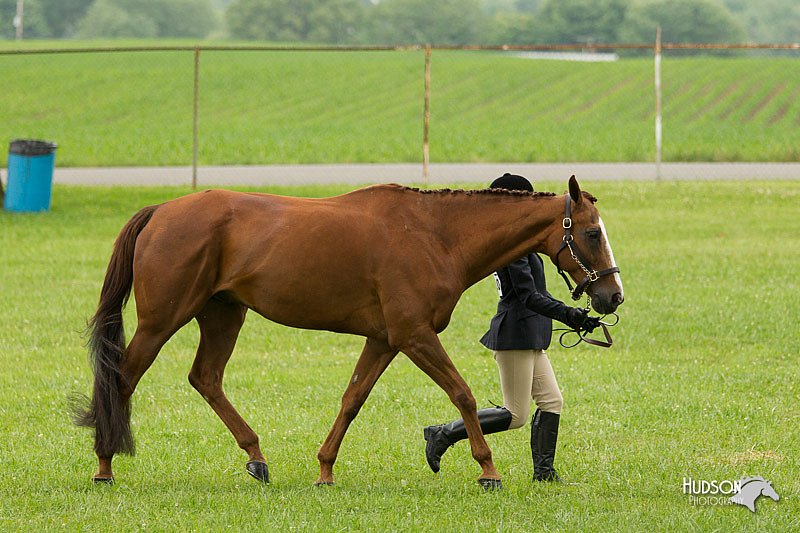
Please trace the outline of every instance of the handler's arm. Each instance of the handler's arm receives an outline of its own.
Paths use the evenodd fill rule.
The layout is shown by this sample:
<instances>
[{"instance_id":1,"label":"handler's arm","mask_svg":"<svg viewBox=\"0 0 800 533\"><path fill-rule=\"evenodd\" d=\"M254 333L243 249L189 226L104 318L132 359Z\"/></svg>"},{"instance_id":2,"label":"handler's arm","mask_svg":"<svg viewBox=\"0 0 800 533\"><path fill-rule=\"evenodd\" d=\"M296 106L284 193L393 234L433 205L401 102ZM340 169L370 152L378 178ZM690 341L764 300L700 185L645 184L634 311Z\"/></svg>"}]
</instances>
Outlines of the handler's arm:
<instances>
[{"instance_id":1,"label":"handler's arm","mask_svg":"<svg viewBox=\"0 0 800 533\"><path fill-rule=\"evenodd\" d=\"M562 322L567 323L568 312L571 308L559 301L553 298L538 292L534 284L531 268L531 266L526 256L508 265L508 270L513 287L518 298L524 303L525 307L537 313Z\"/></svg>"}]
</instances>

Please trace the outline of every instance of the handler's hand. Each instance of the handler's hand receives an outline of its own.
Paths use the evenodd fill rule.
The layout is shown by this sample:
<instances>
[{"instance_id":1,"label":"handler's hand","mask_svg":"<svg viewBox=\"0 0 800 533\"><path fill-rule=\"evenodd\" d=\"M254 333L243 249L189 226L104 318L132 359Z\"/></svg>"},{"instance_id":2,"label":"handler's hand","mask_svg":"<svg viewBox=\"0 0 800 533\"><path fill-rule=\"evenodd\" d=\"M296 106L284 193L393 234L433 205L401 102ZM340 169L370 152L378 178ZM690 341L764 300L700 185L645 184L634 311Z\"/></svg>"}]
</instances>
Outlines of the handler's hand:
<instances>
[{"instance_id":1,"label":"handler's hand","mask_svg":"<svg viewBox=\"0 0 800 533\"><path fill-rule=\"evenodd\" d=\"M592 316L586 316L584 323L581 327L585 330L590 333L596 328L600 327L601 323L600 318Z\"/></svg>"},{"instance_id":2,"label":"handler's hand","mask_svg":"<svg viewBox=\"0 0 800 533\"><path fill-rule=\"evenodd\" d=\"M571 328L576 330L580 329L586 319L588 312L583 309L579 308L568 308L566 312L566 318L565 323Z\"/></svg>"},{"instance_id":3,"label":"handler's hand","mask_svg":"<svg viewBox=\"0 0 800 533\"><path fill-rule=\"evenodd\" d=\"M600 318L589 316L587 310L580 308L570 308L566 314L567 319L566 324L576 330L584 330L590 333L596 328L600 326Z\"/></svg>"}]
</instances>

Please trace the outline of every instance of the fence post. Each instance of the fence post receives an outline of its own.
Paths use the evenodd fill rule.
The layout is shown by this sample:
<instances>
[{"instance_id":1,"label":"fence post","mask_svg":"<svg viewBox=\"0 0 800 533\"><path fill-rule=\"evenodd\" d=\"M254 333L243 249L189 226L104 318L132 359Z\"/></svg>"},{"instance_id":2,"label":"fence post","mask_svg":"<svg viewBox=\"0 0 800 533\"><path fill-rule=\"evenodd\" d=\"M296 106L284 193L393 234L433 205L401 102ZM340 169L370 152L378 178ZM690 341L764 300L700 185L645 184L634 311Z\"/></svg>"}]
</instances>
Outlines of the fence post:
<instances>
[{"instance_id":1,"label":"fence post","mask_svg":"<svg viewBox=\"0 0 800 533\"><path fill-rule=\"evenodd\" d=\"M431 75L430 71L431 51L431 45L427 43L425 51L424 91L424 104L423 127L423 178L426 186L429 178L429 135L430 113L430 95Z\"/></svg>"},{"instance_id":2,"label":"fence post","mask_svg":"<svg viewBox=\"0 0 800 533\"><path fill-rule=\"evenodd\" d=\"M24 17L24 0L17 0L16 5L16 14L13 20L13 25L15 28L15 37L16 41L20 41L23 39Z\"/></svg>"},{"instance_id":3,"label":"fence post","mask_svg":"<svg viewBox=\"0 0 800 533\"><path fill-rule=\"evenodd\" d=\"M194 91L193 104L193 145L192 168L192 189L197 189L198 146L199 128L199 119L198 115L199 107L199 64L200 50L199 46L195 46L194 51L194 80L193 87Z\"/></svg>"},{"instance_id":4,"label":"fence post","mask_svg":"<svg viewBox=\"0 0 800 533\"><path fill-rule=\"evenodd\" d=\"M656 34L656 40L654 48L655 72L655 132L656 154L655 158L656 168L656 180L660 180L661 176L662 140L661 78L661 27L657 25Z\"/></svg>"}]
</instances>

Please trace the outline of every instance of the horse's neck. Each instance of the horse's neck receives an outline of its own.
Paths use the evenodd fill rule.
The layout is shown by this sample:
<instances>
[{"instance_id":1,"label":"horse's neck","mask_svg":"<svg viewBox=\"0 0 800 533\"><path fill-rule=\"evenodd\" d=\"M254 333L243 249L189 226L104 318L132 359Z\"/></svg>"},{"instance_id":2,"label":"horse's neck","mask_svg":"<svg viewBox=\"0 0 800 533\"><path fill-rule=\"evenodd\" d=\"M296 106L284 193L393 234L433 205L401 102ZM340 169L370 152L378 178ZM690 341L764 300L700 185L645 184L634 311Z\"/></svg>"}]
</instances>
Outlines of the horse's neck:
<instances>
[{"instance_id":1,"label":"horse's neck","mask_svg":"<svg viewBox=\"0 0 800 533\"><path fill-rule=\"evenodd\" d=\"M465 277L466 286L470 286L502 267L529 253L546 251L546 245L555 230L554 222L562 216L563 197L543 196L532 198L525 196L481 194L474 194L451 198L446 207L438 211L442 218L440 228L447 236L446 241L451 245L450 252L461 260Z\"/></svg>"}]
</instances>

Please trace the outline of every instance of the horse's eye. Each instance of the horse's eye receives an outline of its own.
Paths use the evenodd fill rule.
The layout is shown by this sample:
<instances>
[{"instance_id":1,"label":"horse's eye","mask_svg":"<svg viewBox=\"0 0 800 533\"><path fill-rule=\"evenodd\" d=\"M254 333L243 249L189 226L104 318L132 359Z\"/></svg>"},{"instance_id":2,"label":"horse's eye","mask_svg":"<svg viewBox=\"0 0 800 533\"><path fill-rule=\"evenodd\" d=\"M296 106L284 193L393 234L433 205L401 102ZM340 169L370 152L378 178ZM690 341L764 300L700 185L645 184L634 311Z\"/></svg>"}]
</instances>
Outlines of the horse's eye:
<instances>
[{"instance_id":1,"label":"horse's eye","mask_svg":"<svg viewBox=\"0 0 800 533\"><path fill-rule=\"evenodd\" d=\"M599 240L600 236L600 230L598 229L590 229L586 231L586 235L588 239L595 240Z\"/></svg>"}]
</instances>

